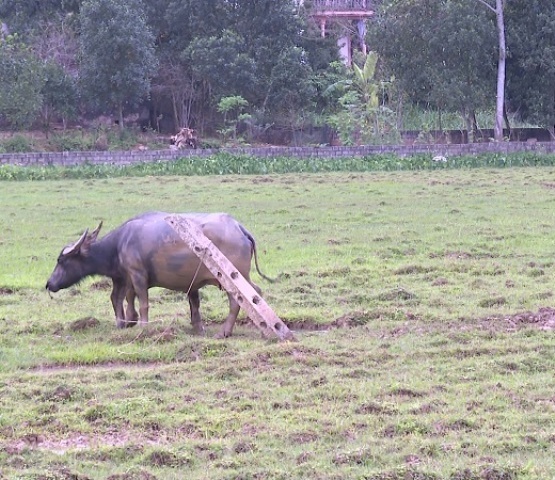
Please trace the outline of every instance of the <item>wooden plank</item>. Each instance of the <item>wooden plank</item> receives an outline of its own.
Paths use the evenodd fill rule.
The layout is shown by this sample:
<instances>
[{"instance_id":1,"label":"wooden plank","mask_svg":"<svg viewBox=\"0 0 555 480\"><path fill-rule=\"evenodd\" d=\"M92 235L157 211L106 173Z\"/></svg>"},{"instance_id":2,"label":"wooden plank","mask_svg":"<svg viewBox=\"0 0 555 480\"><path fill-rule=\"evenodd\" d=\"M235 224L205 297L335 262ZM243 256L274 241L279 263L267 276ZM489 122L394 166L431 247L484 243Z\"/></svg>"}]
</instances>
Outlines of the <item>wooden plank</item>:
<instances>
[{"instance_id":1,"label":"wooden plank","mask_svg":"<svg viewBox=\"0 0 555 480\"><path fill-rule=\"evenodd\" d=\"M264 335L268 337L275 335L281 340L295 340L294 336L285 323L280 319L246 279L202 231L200 227L184 218L177 215L166 216L166 221L171 225L181 238L206 266L226 291L230 293Z\"/></svg>"}]
</instances>

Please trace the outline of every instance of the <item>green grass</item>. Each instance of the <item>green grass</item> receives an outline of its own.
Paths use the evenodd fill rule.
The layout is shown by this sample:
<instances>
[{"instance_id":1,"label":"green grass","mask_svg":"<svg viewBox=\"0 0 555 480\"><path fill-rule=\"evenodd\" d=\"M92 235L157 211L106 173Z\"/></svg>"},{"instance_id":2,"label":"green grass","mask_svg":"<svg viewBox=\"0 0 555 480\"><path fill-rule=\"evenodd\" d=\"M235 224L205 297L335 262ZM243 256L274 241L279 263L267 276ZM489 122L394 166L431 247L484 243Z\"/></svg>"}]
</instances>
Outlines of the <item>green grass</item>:
<instances>
[{"instance_id":1,"label":"green grass","mask_svg":"<svg viewBox=\"0 0 555 480\"><path fill-rule=\"evenodd\" d=\"M283 479L464 480L547 479L555 477L554 370L555 366L554 313L549 309L554 295L555 167L235 176L161 176L7 182L0 183L0 456L0 477L15 479L261 479ZM254 328L243 322L230 340L212 339L227 311L223 293L214 288L203 290L201 310L208 324L206 337L192 336L184 294L152 289L150 326L145 329L116 330L109 300L110 286L97 277L50 298L43 288L62 247L103 219L105 233L133 214L154 209L173 211L227 211L242 221L257 238L262 270L281 279L273 285L253 277L262 287L269 305L296 331L298 342L282 344L263 339Z\"/></svg>"}]
</instances>

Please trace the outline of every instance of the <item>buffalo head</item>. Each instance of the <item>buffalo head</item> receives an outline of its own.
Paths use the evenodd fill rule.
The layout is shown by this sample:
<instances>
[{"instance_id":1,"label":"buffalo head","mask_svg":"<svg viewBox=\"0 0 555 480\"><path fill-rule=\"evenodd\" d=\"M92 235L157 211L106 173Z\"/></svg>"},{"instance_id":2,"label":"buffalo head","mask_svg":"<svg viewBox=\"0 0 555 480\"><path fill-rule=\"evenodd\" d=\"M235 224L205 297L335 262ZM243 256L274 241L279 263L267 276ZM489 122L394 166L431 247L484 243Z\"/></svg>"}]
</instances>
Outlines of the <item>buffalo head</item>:
<instances>
[{"instance_id":1,"label":"buffalo head","mask_svg":"<svg viewBox=\"0 0 555 480\"><path fill-rule=\"evenodd\" d=\"M89 233L87 228L76 242L64 247L57 260L56 266L46 284L46 289L51 292L55 292L75 285L90 273L90 260L89 256L91 245L95 242L102 225L102 221L93 232Z\"/></svg>"}]
</instances>

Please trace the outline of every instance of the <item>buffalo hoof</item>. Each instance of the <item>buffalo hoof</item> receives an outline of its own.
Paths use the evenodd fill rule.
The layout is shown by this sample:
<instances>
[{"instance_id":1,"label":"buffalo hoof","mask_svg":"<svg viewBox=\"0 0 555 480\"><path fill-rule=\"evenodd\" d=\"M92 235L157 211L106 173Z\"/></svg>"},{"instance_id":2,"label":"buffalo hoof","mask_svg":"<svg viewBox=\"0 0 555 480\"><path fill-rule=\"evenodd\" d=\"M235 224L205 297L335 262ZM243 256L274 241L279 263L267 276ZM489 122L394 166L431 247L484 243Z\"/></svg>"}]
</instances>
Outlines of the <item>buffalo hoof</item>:
<instances>
[{"instance_id":1,"label":"buffalo hoof","mask_svg":"<svg viewBox=\"0 0 555 480\"><path fill-rule=\"evenodd\" d=\"M137 322L137 320L129 320L131 321L124 319L116 319L116 325L118 329L130 328L135 326Z\"/></svg>"},{"instance_id":2,"label":"buffalo hoof","mask_svg":"<svg viewBox=\"0 0 555 480\"><path fill-rule=\"evenodd\" d=\"M216 339L223 339L231 337L232 333L224 329L223 329L219 331L215 336Z\"/></svg>"},{"instance_id":3,"label":"buffalo hoof","mask_svg":"<svg viewBox=\"0 0 555 480\"><path fill-rule=\"evenodd\" d=\"M193 325L193 334L195 335L204 336L206 335L206 331L204 325Z\"/></svg>"}]
</instances>

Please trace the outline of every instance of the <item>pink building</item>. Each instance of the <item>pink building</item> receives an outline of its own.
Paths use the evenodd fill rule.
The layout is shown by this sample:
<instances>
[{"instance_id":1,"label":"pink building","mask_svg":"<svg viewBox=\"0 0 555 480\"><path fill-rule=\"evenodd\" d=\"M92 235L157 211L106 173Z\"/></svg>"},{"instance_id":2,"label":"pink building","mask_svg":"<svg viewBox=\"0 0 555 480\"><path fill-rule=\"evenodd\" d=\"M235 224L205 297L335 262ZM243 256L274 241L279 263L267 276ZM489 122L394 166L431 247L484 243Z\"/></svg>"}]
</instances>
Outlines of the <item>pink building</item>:
<instances>
[{"instance_id":1,"label":"pink building","mask_svg":"<svg viewBox=\"0 0 555 480\"><path fill-rule=\"evenodd\" d=\"M353 51L357 49L366 54L367 48L365 42L366 24L366 20L371 17L374 13L371 0L313 0L305 3L308 8L310 8L311 16L319 22L322 36L327 36L326 26L332 22L339 26L339 36L337 43L340 50L340 54L346 64L351 66Z\"/></svg>"}]
</instances>

